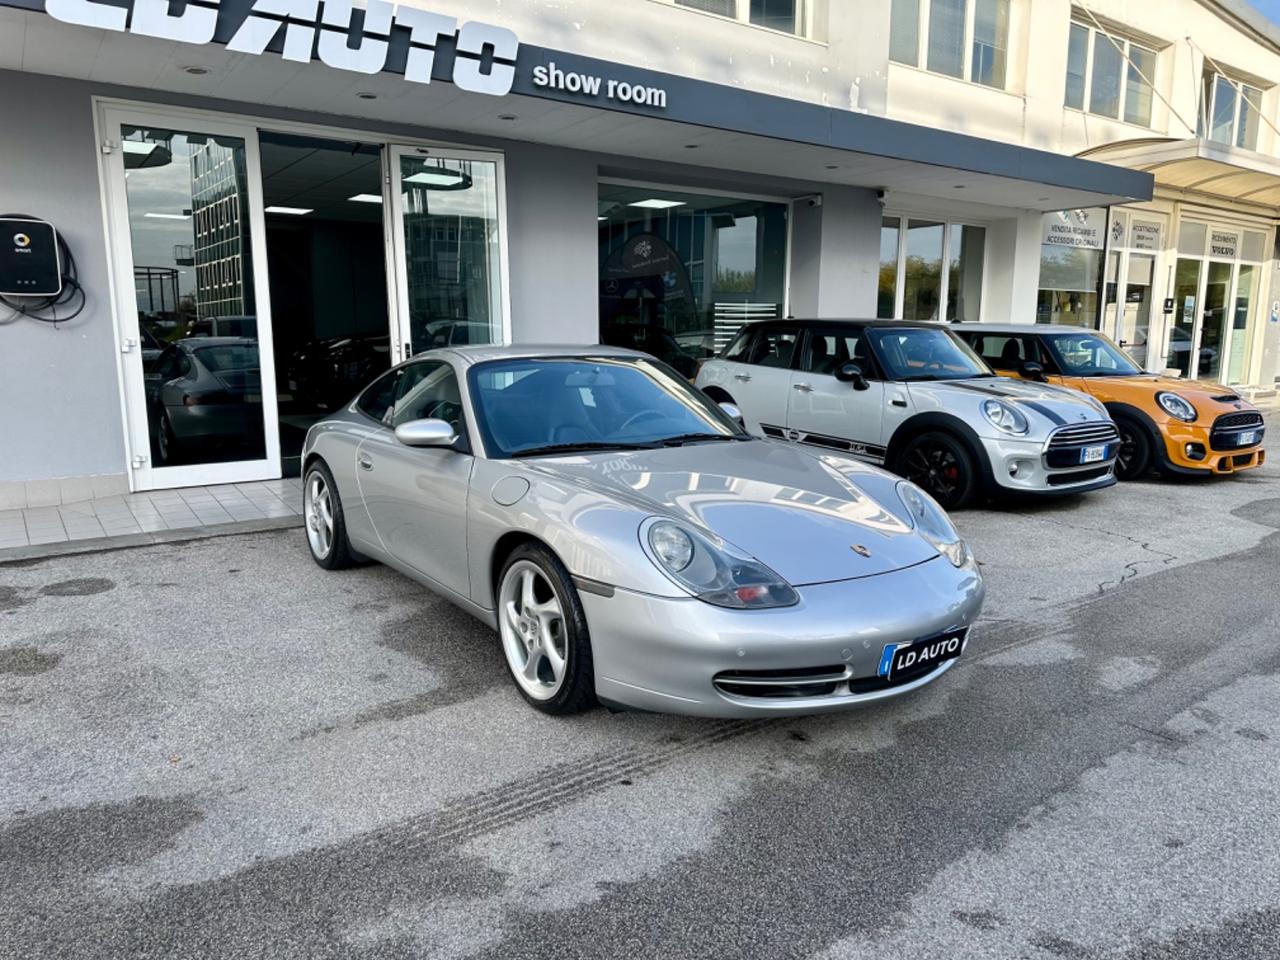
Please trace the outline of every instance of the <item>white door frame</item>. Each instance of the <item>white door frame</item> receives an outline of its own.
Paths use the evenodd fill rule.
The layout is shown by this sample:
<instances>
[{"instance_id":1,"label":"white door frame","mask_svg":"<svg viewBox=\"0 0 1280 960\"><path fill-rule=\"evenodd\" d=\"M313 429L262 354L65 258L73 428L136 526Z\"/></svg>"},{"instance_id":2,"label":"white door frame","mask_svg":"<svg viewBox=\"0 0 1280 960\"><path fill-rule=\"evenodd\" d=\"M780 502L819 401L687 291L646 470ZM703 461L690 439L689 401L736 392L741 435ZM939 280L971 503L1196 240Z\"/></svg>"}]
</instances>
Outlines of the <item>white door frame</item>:
<instances>
[{"instance_id":1,"label":"white door frame","mask_svg":"<svg viewBox=\"0 0 1280 960\"><path fill-rule=\"evenodd\" d=\"M130 490L141 490L269 479L281 476L277 402L260 161L257 128L254 123L236 118L151 105L129 105L95 99L95 129L99 150L99 175L107 237L107 249L123 421ZM134 270L123 152L120 143L122 124L204 134L223 135L242 139L245 144L247 201L260 367L265 458L256 460L157 468L151 461L151 442L140 348L141 339L135 292Z\"/></svg>"},{"instance_id":2,"label":"white door frame","mask_svg":"<svg viewBox=\"0 0 1280 960\"><path fill-rule=\"evenodd\" d=\"M408 297L407 254L404 226L404 192L401 180L401 157L412 157L494 163L496 179L496 213L499 238L499 302L494 305L500 314L499 344L512 343L505 165L505 157L501 152L478 151L438 145L393 143L385 151L387 159L387 174L384 178L384 208L390 215L384 218L390 223L389 273L394 279L394 305L391 310L391 335L392 357L396 363L408 358L408 350L411 346L411 327Z\"/></svg>"}]
</instances>

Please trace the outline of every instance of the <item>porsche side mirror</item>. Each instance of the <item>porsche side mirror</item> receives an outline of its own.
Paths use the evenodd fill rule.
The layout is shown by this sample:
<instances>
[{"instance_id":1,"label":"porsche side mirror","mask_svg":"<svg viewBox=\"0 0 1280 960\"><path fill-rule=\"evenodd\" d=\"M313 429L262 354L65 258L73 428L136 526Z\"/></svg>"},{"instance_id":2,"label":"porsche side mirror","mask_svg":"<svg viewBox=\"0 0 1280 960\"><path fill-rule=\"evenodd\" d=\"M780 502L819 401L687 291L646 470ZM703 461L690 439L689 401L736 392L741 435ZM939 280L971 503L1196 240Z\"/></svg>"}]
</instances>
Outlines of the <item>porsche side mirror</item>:
<instances>
[{"instance_id":1,"label":"porsche side mirror","mask_svg":"<svg viewBox=\"0 0 1280 960\"><path fill-rule=\"evenodd\" d=\"M741 426L745 426L743 414L738 406L728 402L721 402L717 405L724 413Z\"/></svg>"},{"instance_id":2,"label":"porsche side mirror","mask_svg":"<svg viewBox=\"0 0 1280 960\"><path fill-rule=\"evenodd\" d=\"M457 439L457 435L452 425L441 419L420 419L403 423L396 427L394 432L397 440L404 445L412 447L451 447Z\"/></svg>"},{"instance_id":3,"label":"porsche side mirror","mask_svg":"<svg viewBox=\"0 0 1280 960\"><path fill-rule=\"evenodd\" d=\"M1022 377L1031 380L1041 382L1046 382L1047 378L1042 365L1033 361L1023 361L1019 366L1019 371Z\"/></svg>"},{"instance_id":4,"label":"porsche side mirror","mask_svg":"<svg viewBox=\"0 0 1280 960\"><path fill-rule=\"evenodd\" d=\"M854 389L859 391L868 389L869 385L860 366L854 363L847 363L836 369L835 376L838 381L851 384Z\"/></svg>"}]
</instances>

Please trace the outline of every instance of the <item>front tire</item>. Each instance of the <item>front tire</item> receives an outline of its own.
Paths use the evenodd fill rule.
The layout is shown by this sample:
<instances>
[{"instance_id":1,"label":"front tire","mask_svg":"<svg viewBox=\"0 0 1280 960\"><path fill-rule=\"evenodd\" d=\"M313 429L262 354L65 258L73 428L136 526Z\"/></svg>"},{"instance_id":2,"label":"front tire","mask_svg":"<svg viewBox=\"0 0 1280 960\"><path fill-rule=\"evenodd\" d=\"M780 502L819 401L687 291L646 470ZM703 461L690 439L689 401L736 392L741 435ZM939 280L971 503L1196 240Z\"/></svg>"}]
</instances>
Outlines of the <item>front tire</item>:
<instances>
[{"instance_id":1,"label":"front tire","mask_svg":"<svg viewBox=\"0 0 1280 960\"><path fill-rule=\"evenodd\" d=\"M903 449L899 462L901 475L926 491L946 510L958 509L968 504L973 498L978 485L978 477L973 458L965 444L950 434L932 430L910 440Z\"/></svg>"},{"instance_id":2,"label":"front tire","mask_svg":"<svg viewBox=\"0 0 1280 960\"><path fill-rule=\"evenodd\" d=\"M497 594L497 616L502 645L513 681L522 696L534 708L551 715L574 714L595 705L594 671L590 640L585 614L569 574L557 557L540 544L526 543L516 548L506 560L499 578Z\"/></svg>"},{"instance_id":3,"label":"front tire","mask_svg":"<svg viewBox=\"0 0 1280 960\"><path fill-rule=\"evenodd\" d=\"M1120 451L1117 458L1115 471L1117 478L1123 481L1131 481L1139 479L1147 474L1151 466L1153 454L1151 439L1141 424L1129 417L1115 415L1114 419L1120 435Z\"/></svg>"},{"instance_id":4,"label":"front tire","mask_svg":"<svg viewBox=\"0 0 1280 960\"><path fill-rule=\"evenodd\" d=\"M331 473L324 462L317 460L307 469L303 486L304 508L304 526L311 555L319 566L327 570L345 569L356 565L357 560L350 547L345 528L345 518L339 494Z\"/></svg>"}]
</instances>

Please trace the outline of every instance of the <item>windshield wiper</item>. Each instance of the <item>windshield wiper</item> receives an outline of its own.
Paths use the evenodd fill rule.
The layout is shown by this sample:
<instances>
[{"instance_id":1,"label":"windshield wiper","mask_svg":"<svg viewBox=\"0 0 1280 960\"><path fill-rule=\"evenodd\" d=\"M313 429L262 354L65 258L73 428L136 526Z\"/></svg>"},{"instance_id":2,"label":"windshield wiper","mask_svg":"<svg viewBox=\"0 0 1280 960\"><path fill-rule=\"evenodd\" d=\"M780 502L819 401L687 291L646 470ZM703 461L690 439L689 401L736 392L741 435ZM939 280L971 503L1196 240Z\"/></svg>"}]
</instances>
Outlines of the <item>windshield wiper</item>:
<instances>
[{"instance_id":1,"label":"windshield wiper","mask_svg":"<svg viewBox=\"0 0 1280 960\"><path fill-rule=\"evenodd\" d=\"M517 458L565 453L610 451L619 452L656 449L655 444L651 443L603 442L576 442L573 443L552 444L518 450L510 454L510 458Z\"/></svg>"},{"instance_id":2,"label":"windshield wiper","mask_svg":"<svg viewBox=\"0 0 1280 960\"><path fill-rule=\"evenodd\" d=\"M751 435L747 433L723 434L698 432L663 438L658 442L664 446L681 446L687 443L705 441L727 441L736 440L743 441L753 439Z\"/></svg>"}]
</instances>

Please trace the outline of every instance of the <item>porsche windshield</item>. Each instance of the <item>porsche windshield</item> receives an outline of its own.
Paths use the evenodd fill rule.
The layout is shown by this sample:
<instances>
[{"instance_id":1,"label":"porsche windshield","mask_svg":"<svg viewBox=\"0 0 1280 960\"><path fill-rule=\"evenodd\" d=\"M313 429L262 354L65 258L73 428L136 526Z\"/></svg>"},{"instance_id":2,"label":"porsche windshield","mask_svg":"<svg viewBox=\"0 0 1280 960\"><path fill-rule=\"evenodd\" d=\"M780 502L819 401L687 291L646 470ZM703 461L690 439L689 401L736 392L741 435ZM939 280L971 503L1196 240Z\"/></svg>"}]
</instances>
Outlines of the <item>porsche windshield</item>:
<instances>
[{"instance_id":1,"label":"porsche windshield","mask_svg":"<svg viewBox=\"0 0 1280 960\"><path fill-rule=\"evenodd\" d=\"M925 327L896 327L878 328L872 327L867 330L889 380L908 381L950 380L992 376L992 371L967 345L945 330Z\"/></svg>"},{"instance_id":2,"label":"porsche windshield","mask_svg":"<svg viewBox=\"0 0 1280 960\"><path fill-rule=\"evenodd\" d=\"M1091 377L1139 375L1143 372L1122 350L1108 339L1097 333L1053 334L1044 336L1055 361L1065 376Z\"/></svg>"},{"instance_id":3,"label":"porsche windshield","mask_svg":"<svg viewBox=\"0 0 1280 960\"><path fill-rule=\"evenodd\" d=\"M491 455L500 458L654 448L687 443L743 440L751 438L717 406L659 363L631 357L603 357L595 358L524 358L480 363L470 371L470 385L477 421Z\"/></svg>"}]
</instances>

